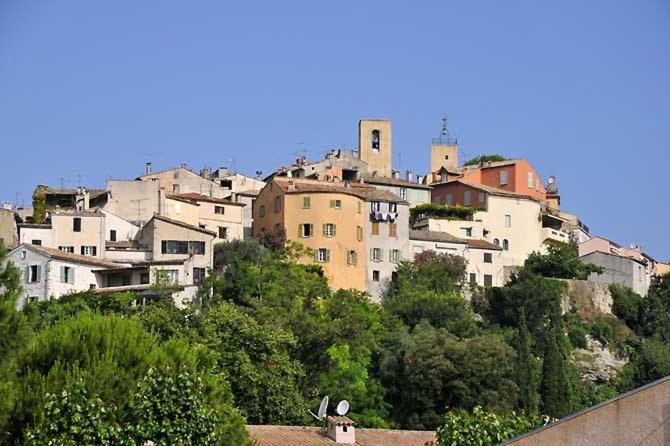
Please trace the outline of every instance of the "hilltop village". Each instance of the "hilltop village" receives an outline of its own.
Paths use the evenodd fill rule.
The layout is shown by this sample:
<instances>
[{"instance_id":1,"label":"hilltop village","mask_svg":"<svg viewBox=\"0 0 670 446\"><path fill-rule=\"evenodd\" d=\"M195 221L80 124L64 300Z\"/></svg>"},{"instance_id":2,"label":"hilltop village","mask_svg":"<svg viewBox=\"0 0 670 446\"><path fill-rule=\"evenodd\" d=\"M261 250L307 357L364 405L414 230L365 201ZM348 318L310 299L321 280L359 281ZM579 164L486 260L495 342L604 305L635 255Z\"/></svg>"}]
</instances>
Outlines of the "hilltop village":
<instances>
[{"instance_id":1,"label":"hilltop village","mask_svg":"<svg viewBox=\"0 0 670 446\"><path fill-rule=\"evenodd\" d=\"M563 210L556 177L543 178L528 159L506 159L504 154L460 160L457 140L449 136L446 126L430 146L430 164L425 173L399 172L393 168L392 122L380 119L364 119L358 124L358 148L351 151L329 150L321 160L310 161L301 156L267 176L249 176L226 168L193 170L185 164L155 173L148 161L143 174L133 179L108 179L104 189L36 185L32 208L18 208L6 202L0 210L0 239L12 250L9 256L23 273L22 306L29 300L44 300L86 290L102 293L113 291L135 291L151 299L157 279L175 286L174 299L178 306L195 298L198 288L213 265L216 243L256 238L266 244L296 241L310 250L298 261L320 265L332 288L353 288L367 293L372 301L379 302L386 286L395 279L397 264L427 250L461 256L467 261L466 282L483 287L504 286L516 266L521 266L532 252L543 252L554 242L578 244L580 260L603 267L601 274L591 274L587 280L603 284L619 283L645 296L653 275L668 272L669 266L652 258L637 246L626 247L592 233L576 214Z\"/></svg>"}]
</instances>

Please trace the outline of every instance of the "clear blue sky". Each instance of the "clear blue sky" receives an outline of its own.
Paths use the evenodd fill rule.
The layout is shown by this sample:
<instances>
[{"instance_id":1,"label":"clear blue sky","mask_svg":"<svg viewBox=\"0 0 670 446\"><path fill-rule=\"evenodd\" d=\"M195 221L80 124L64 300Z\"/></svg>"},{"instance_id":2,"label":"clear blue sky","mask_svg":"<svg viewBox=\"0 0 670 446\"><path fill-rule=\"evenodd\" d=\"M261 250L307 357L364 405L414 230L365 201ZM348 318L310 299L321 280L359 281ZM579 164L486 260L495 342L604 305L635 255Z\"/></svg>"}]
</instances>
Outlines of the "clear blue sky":
<instances>
[{"instance_id":1,"label":"clear blue sky","mask_svg":"<svg viewBox=\"0 0 670 446\"><path fill-rule=\"evenodd\" d=\"M670 121L670 4L667 0L526 2L476 1L335 1L331 2L111 1L0 0L0 200L29 202L35 184L76 186L79 177L85 186L102 186L108 177L123 178L140 175L148 159L159 169L186 162L193 168L234 164L240 171L268 173L303 149L312 159L330 148L356 145L357 120L362 117L392 118L396 167L422 172L428 169L430 139L438 133L443 112L449 115L451 134L458 137L463 157L489 153L528 158L544 177L557 176L564 209L578 213L593 232L627 244L636 242L654 256L670 260L670 201L668 197Z\"/></svg>"}]
</instances>

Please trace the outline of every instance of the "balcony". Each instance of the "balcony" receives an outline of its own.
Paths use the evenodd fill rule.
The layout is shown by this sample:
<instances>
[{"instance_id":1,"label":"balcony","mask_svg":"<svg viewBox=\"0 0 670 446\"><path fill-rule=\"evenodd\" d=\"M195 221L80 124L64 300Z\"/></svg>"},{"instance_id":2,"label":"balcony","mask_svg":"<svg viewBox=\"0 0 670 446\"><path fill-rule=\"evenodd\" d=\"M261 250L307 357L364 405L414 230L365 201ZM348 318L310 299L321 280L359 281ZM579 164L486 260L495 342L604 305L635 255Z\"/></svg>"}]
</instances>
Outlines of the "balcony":
<instances>
[{"instance_id":1,"label":"balcony","mask_svg":"<svg viewBox=\"0 0 670 446\"><path fill-rule=\"evenodd\" d=\"M555 229L550 227L546 227L542 229L542 241L546 241L547 239L561 242L566 243L570 242L570 238L569 234L559 229Z\"/></svg>"}]
</instances>

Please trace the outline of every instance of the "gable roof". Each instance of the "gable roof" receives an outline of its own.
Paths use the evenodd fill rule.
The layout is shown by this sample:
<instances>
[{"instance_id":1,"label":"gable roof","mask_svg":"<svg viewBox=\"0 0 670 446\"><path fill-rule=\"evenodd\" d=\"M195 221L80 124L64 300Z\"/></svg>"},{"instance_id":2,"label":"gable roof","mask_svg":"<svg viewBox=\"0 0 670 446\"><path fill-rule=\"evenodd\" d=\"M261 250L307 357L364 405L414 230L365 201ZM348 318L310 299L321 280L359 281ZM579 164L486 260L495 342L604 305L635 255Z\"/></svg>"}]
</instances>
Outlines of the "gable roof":
<instances>
[{"instance_id":1,"label":"gable roof","mask_svg":"<svg viewBox=\"0 0 670 446\"><path fill-rule=\"evenodd\" d=\"M196 201L202 201L237 206L245 206L245 204L241 203L234 202L228 199L210 197L202 194L196 193L190 192L192 193L184 193L173 195L168 195L169 198L173 198L189 200Z\"/></svg>"},{"instance_id":2,"label":"gable roof","mask_svg":"<svg viewBox=\"0 0 670 446\"><path fill-rule=\"evenodd\" d=\"M10 254L21 249L25 249L25 248L42 253L52 258L69 262L89 265L112 269L123 268L125 265L102 259L71 253L67 253L58 249L25 243L23 243L13 250L12 250Z\"/></svg>"},{"instance_id":3,"label":"gable roof","mask_svg":"<svg viewBox=\"0 0 670 446\"><path fill-rule=\"evenodd\" d=\"M247 430L252 438L256 440L258 446L336 446L337 444L334 440L324 434L320 427L293 426L247 425ZM435 431L418 431L383 429L356 428L355 433L356 441L355 445L362 446L422 446L431 441L435 441Z\"/></svg>"},{"instance_id":4,"label":"gable roof","mask_svg":"<svg viewBox=\"0 0 670 446\"><path fill-rule=\"evenodd\" d=\"M409 230L409 240L419 240L435 242L465 244L469 243L467 241L456 237L452 235L445 232L432 231L426 230Z\"/></svg>"},{"instance_id":5,"label":"gable roof","mask_svg":"<svg viewBox=\"0 0 670 446\"><path fill-rule=\"evenodd\" d=\"M157 214L155 214L149 222L155 219L161 221L178 226L191 230L203 233L216 237L217 234L215 232L204 229L197 226L192 225L176 220L171 219Z\"/></svg>"},{"instance_id":6,"label":"gable roof","mask_svg":"<svg viewBox=\"0 0 670 446\"><path fill-rule=\"evenodd\" d=\"M408 202L389 191L381 190L367 184L355 182L342 182L336 183L313 180L301 179L282 177L275 177L269 184L277 184L286 194L315 193L335 193L351 195L362 199L366 201L381 201L408 204Z\"/></svg>"},{"instance_id":7,"label":"gable roof","mask_svg":"<svg viewBox=\"0 0 670 446\"><path fill-rule=\"evenodd\" d=\"M405 179L389 177L383 177L368 175L361 175L361 177L366 183L384 185L401 186L405 187L422 189L426 190L430 190L430 186L405 180Z\"/></svg>"},{"instance_id":8,"label":"gable roof","mask_svg":"<svg viewBox=\"0 0 670 446\"><path fill-rule=\"evenodd\" d=\"M468 247L472 249L481 249L494 250L501 251L502 249L501 247L487 241L480 239L467 239Z\"/></svg>"},{"instance_id":9,"label":"gable roof","mask_svg":"<svg viewBox=\"0 0 670 446\"><path fill-rule=\"evenodd\" d=\"M491 195L505 197L526 199L540 203L541 203L541 199L527 195L517 193L481 184L477 183L473 183L459 178L460 179L451 180L446 182L435 184L434 183L433 187L446 186L450 186L454 184L460 184L480 190L487 193Z\"/></svg>"}]
</instances>

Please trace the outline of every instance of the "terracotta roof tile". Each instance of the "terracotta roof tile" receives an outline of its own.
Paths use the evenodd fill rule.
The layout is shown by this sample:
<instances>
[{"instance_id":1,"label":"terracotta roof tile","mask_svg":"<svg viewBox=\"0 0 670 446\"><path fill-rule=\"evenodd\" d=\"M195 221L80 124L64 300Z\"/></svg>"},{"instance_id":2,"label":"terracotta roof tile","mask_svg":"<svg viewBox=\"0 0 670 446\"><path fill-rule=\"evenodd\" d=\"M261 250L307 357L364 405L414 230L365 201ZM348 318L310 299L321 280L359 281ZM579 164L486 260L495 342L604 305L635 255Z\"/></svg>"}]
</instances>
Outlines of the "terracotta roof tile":
<instances>
[{"instance_id":1,"label":"terracotta roof tile","mask_svg":"<svg viewBox=\"0 0 670 446\"><path fill-rule=\"evenodd\" d=\"M320 192L327 193L338 193L356 196L367 201L379 201L403 203L409 203L389 191L377 189L374 187L363 183L347 182L334 183L312 180L278 177L272 180L287 193L308 193L312 192L316 193Z\"/></svg>"},{"instance_id":2,"label":"terracotta roof tile","mask_svg":"<svg viewBox=\"0 0 670 446\"><path fill-rule=\"evenodd\" d=\"M478 249L501 250L502 250L502 248L494 244L484 240L478 239L467 239L466 241L468 244L469 248Z\"/></svg>"},{"instance_id":3,"label":"terracotta roof tile","mask_svg":"<svg viewBox=\"0 0 670 446\"><path fill-rule=\"evenodd\" d=\"M158 220L188 229L196 231L217 237L215 232L211 231L195 226L176 220L175 220L156 214L155 213L152 219Z\"/></svg>"},{"instance_id":4,"label":"terracotta roof tile","mask_svg":"<svg viewBox=\"0 0 670 446\"><path fill-rule=\"evenodd\" d=\"M419 240L439 242L464 244L468 243L468 241L461 239L450 234L445 232L432 231L426 230L410 230L409 237L410 240Z\"/></svg>"},{"instance_id":5,"label":"terracotta roof tile","mask_svg":"<svg viewBox=\"0 0 670 446\"><path fill-rule=\"evenodd\" d=\"M538 198L513 192L477 183L473 183L462 179L456 179L445 182L433 185L433 188L445 185L447 186L459 183L488 193L491 195L515 198L520 198L527 199L538 202L542 202Z\"/></svg>"},{"instance_id":6,"label":"terracotta roof tile","mask_svg":"<svg viewBox=\"0 0 670 446\"><path fill-rule=\"evenodd\" d=\"M53 258L60 260L76 263L78 263L105 268L124 268L125 265L117 263L107 260L99 259L95 257L86 256L72 253L67 253L58 249L25 243L14 249L17 250L26 247L43 253Z\"/></svg>"},{"instance_id":7,"label":"terracotta roof tile","mask_svg":"<svg viewBox=\"0 0 670 446\"><path fill-rule=\"evenodd\" d=\"M418 183L405 180L400 178L396 178L380 177L368 175L362 175L361 177L366 183L373 184L388 185L403 186L413 188L417 188L429 190L430 186Z\"/></svg>"},{"instance_id":8,"label":"terracotta roof tile","mask_svg":"<svg viewBox=\"0 0 670 446\"><path fill-rule=\"evenodd\" d=\"M247 430L256 441L259 446L335 446L337 443L322 432L321 428L317 427L291 426L270 426L248 425ZM411 431L379 429L355 428L356 445L361 446L423 446L427 443L435 440L435 431Z\"/></svg>"}]
</instances>

